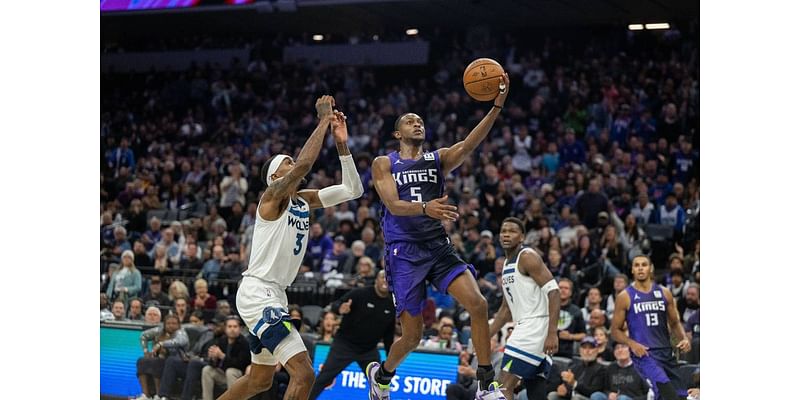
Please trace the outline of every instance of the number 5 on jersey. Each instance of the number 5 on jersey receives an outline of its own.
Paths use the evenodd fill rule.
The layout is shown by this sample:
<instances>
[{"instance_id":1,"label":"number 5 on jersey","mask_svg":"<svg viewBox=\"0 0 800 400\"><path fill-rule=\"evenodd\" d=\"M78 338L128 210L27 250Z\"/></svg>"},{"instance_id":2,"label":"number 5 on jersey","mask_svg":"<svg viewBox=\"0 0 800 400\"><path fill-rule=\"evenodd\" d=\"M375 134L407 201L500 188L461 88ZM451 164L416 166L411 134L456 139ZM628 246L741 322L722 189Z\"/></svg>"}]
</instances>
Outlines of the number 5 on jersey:
<instances>
[{"instance_id":1,"label":"number 5 on jersey","mask_svg":"<svg viewBox=\"0 0 800 400\"><path fill-rule=\"evenodd\" d=\"M412 202L422 203L422 196L420 192L421 188L422 187L411 187L410 189L410 193L413 198Z\"/></svg>"},{"instance_id":2,"label":"number 5 on jersey","mask_svg":"<svg viewBox=\"0 0 800 400\"><path fill-rule=\"evenodd\" d=\"M296 247L294 249L294 255L298 255L300 252L302 248L302 241L305 235L306 234L301 233L297 233Z\"/></svg>"}]
</instances>

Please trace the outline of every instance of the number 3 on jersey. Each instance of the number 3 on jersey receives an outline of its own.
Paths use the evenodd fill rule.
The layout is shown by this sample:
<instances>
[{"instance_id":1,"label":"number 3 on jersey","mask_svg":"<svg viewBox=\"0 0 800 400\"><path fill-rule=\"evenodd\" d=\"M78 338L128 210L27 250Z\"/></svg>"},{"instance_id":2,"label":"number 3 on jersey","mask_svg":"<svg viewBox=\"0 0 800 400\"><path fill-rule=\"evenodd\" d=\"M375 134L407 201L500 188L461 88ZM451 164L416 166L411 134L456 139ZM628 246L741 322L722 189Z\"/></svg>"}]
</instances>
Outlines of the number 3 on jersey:
<instances>
[{"instance_id":1,"label":"number 3 on jersey","mask_svg":"<svg viewBox=\"0 0 800 400\"><path fill-rule=\"evenodd\" d=\"M294 255L298 255L300 252L302 248L302 241L305 235L306 234L301 233L297 233L297 237L296 246L294 249Z\"/></svg>"}]
</instances>

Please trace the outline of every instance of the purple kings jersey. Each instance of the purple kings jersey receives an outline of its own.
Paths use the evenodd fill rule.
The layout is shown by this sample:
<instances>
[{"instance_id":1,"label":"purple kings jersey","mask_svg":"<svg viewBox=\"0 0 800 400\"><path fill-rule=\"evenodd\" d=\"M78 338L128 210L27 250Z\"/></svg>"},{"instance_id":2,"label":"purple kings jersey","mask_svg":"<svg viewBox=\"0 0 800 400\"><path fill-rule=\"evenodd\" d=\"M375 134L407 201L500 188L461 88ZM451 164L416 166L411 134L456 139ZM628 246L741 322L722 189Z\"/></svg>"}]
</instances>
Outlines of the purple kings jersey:
<instances>
[{"instance_id":1,"label":"purple kings jersey","mask_svg":"<svg viewBox=\"0 0 800 400\"><path fill-rule=\"evenodd\" d=\"M437 151L424 153L422 157L418 160L400 158L399 154L396 150L388 155L391 167L391 173L395 183L400 200L420 203L430 201L441 197L444 189L444 180L440 165L439 155ZM446 233L440 221L424 215L412 216L393 216L383 204L382 209L382 227L386 244L399 241L412 242L427 241L436 238L447 238Z\"/></svg>"},{"instance_id":2,"label":"purple kings jersey","mask_svg":"<svg viewBox=\"0 0 800 400\"><path fill-rule=\"evenodd\" d=\"M666 299L660 286L653 282L651 291L647 293L640 292L631 285L625 289L630 297L630 307L627 312L626 319L630 338L639 343L651 349L660 348L671 348L668 324Z\"/></svg>"}]
</instances>

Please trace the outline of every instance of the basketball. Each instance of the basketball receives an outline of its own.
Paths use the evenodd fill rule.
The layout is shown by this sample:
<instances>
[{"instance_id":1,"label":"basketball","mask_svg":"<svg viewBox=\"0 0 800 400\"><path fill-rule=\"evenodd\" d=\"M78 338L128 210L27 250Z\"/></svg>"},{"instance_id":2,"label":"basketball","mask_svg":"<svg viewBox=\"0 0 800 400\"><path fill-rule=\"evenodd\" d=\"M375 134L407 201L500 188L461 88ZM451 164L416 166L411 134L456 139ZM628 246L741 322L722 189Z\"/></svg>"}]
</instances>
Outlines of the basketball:
<instances>
[{"instance_id":1,"label":"basketball","mask_svg":"<svg viewBox=\"0 0 800 400\"><path fill-rule=\"evenodd\" d=\"M478 101L492 101L499 93L499 84L503 81L504 69L497 61L489 58L479 58L470 63L464 71L463 80L464 87L469 96Z\"/></svg>"}]
</instances>

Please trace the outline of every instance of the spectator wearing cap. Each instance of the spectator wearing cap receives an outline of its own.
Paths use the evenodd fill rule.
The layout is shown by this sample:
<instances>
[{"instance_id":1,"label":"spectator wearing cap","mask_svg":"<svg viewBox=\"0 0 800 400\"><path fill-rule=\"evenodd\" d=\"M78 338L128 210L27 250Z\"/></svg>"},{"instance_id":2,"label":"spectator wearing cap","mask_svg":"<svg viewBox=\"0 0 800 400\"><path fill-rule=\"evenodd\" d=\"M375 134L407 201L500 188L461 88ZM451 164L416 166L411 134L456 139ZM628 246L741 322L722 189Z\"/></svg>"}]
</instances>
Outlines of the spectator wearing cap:
<instances>
[{"instance_id":1,"label":"spectator wearing cap","mask_svg":"<svg viewBox=\"0 0 800 400\"><path fill-rule=\"evenodd\" d=\"M561 382L556 391L548 394L548 400L588 400L593 393L602 391L606 378L606 371L605 367L597 362L598 355L597 350L598 345L596 339L592 336L587 336L580 341L580 359L572 362L567 370L561 373Z\"/></svg>"},{"instance_id":2,"label":"spectator wearing cap","mask_svg":"<svg viewBox=\"0 0 800 400\"><path fill-rule=\"evenodd\" d=\"M146 306L171 306L172 304L167 294L162 291L162 281L160 276L152 276L149 281L149 289L145 295L141 298Z\"/></svg>"},{"instance_id":3,"label":"spectator wearing cap","mask_svg":"<svg viewBox=\"0 0 800 400\"><path fill-rule=\"evenodd\" d=\"M590 400L646 400L649 389L648 385L634 369L629 347L621 343L617 343L614 347L613 351L615 362L606 367L605 379L601 390L591 394Z\"/></svg>"},{"instance_id":4,"label":"spectator wearing cap","mask_svg":"<svg viewBox=\"0 0 800 400\"><path fill-rule=\"evenodd\" d=\"M606 196L600 192L600 181L597 179L592 179L589 183L588 191L581 194L576 201L575 207L575 211L580 218L582 223L589 229L594 229L597 225L597 217L600 212L607 210L608 206L608 200Z\"/></svg>"},{"instance_id":5,"label":"spectator wearing cap","mask_svg":"<svg viewBox=\"0 0 800 400\"><path fill-rule=\"evenodd\" d=\"M132 250L127 250L122 253L121 262L121 268L116 272L111 280L106 292L109 299L116 299L121 298L126 302L128 298L138 296L141 290L142 282L141 272L137 269L134 263L134 256Z\"/></svg>"},{"instance_id":6,"label":"spectator wearing cap","mask_svg":"<svg viewBox=\"0 0 800 400\"><path fill-rule=\"evenodd\" d=\"M470 263L476 267L479 276L483 276L487 273L492 271L494 267L494 262L497 256L496 252L496 248L493 242L493 235L491 231L487 230L483 230L480 234L480 240L473 251Z\"/></svg>"},{"instance_id":7,"label":"spectator wearing cap","mask_svg":"<svg viewBox=\"0 0 800 400\"><path fill-rule=\"evenodd\" d=\"M310 231L310 235L307 246L307 254L311 259L313 264L313 268L318 270L321 263L326 254L333 249L333 240L327 235L325 233L321 224L318 222L311 225Z\"/></svg>"},{"instance_id":8,"label":"spectator wearing cap","mask_svg":"<svg viewBox=\"0 0 800 400\"><path fill-rule=\"evenodd\" d=\"M349 256L346 251L347 247L345 238L340 235L335 237L333 248L324 257L320 265L319 273L325 274L333 271L342 272L348 257Z\"/></svg>"}]
</instances>

